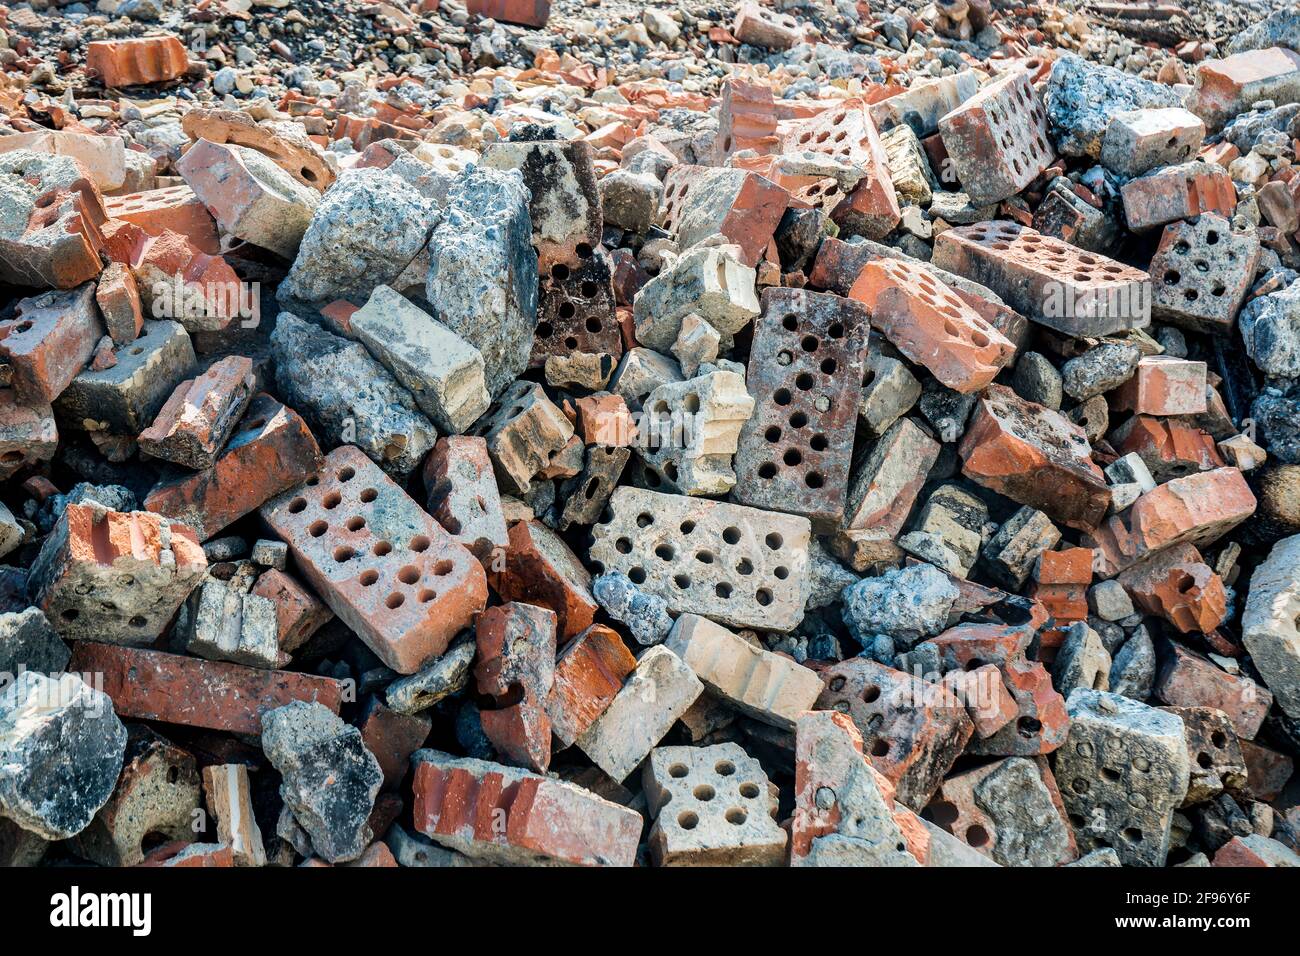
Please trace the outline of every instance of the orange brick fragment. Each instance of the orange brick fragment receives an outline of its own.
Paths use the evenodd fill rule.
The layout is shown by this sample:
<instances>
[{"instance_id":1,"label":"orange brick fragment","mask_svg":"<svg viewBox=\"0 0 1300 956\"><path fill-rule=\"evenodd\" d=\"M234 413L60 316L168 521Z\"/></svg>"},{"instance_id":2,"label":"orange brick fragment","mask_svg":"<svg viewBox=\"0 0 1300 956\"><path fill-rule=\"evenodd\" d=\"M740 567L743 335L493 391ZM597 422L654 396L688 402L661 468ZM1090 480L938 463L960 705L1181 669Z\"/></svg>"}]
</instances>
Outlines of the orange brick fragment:
<instances>
[{"instance_id":1,"label":"orange brick fragment","mask_svg":"<svg viewBox=\"0 0 1300 956\"><path fill-rule=\"evenodd\" d=\"M217 255L220 251L220 241L214 219L189 186L184 184L105 198L105 212L110 219L135 224L150 235L157 236L168 230L181 234L199 251L209 255Z\"/></svg>"},{"instance_id":2,"label":"orange brick fragment","mask_svg":"<svg viewBox=\"0 0 1300 956\"><path fill-rule=\"evenodd\" d=\"M97 73L103 85L109 88L158 83L175 79L183 75L189 66L186 50L180 39L173 35L127 39L91 41L87 46L86 66Z\"/></svg>"}]
</instances>

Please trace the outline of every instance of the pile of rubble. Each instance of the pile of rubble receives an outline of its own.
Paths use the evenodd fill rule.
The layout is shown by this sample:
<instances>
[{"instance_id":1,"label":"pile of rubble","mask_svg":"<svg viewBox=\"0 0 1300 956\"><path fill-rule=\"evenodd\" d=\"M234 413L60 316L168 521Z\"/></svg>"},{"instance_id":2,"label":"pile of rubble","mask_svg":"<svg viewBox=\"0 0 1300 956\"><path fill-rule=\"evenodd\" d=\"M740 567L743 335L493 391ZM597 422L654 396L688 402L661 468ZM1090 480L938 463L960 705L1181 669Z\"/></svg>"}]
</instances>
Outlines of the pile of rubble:
<instances>
[{"instance_id":1,"label":"pile of rubble","mask_svg":"<svg viewBox=\"0 0 1300 956\"><path fill-rule=\"evenodd\" d=\"M977 0L871 9L863 2L661 6L509 0L289 4L276 0L0 6L0 559L0 865L208 866L729 865L1300 866L1300 446L1300 14L1222 6L1100 3L1029 9Z\"/></svg>"}]
</instances>

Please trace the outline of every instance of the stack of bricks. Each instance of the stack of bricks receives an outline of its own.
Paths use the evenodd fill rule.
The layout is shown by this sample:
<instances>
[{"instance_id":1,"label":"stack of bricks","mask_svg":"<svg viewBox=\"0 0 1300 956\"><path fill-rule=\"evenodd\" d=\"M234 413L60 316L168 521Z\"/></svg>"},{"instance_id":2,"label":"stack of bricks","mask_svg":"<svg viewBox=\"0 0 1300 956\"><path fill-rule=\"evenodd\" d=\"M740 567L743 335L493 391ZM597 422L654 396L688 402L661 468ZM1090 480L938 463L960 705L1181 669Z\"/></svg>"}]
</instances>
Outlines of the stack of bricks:
<instances>
[{"instance_id":1,"label":"stack of bricks","mask_svg":"<svg viewBox=\"0 0 1300 956\"><path fill-rule=\"evenodd\" d=\"M606 11L622 55L594 58L545 0L429 1L365 12L392 34L347 81L296 78L316 62L317 10L304 6L282 41L243 31L244 42L294 70L250 69L165 32L125 19L86 44L55 5L1 7L0 223L0 677L0 760L0 866L990 866L1300 865L1300 427L1300 156L1293 138L1300 55L1284 48L1147 50L1120 70L1050 47L1032 9L948 0L916 14L807 19L798 5L742 2L724 24L665 8ZM428 59L443 80L409 96ZM40 60L58 32L57 69ZM446 58L434 37L464 37Z\"/></svg>"}]
</instances>

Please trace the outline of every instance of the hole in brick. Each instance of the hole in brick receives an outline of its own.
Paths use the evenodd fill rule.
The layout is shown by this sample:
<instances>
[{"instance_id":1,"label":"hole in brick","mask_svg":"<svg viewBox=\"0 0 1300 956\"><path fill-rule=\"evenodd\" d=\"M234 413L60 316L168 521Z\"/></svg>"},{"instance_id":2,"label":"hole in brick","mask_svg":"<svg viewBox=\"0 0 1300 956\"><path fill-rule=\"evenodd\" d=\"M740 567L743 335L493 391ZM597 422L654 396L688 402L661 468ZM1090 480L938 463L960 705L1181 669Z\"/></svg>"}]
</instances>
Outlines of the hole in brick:
<instances>
[{"instance_id":1,"label":"hole in brick","mask_svg":"<svg viewBox=\"0 0 1300 956\"><path fill-rule=\"evenodd\" d=\"M1143 835L1140 829L1133 827L1123 829L1122 834L1123 838L1132 843L1140 843L1143 839Z\"/></svg>"},{"instance_id":2,"label":"hole in brick","mask_svg":"<svg viewBox=\"0 0 1300 956\"><path fill-rule=\"evenodd\" d=\"M348 561L356 555L356 551L352 547L346 546L339 546L333 550L333 557L336 562L342 563Z\"/></svg>"},{"instance_id":3,"label":"hole in brick","mask_svg":"<svg viewBox=\"0 0 1300 956\"><path fill-rule=\"evenodd\" d=\"M391 543L385 540L377 541L372 549L372 553L376 556L382 557L387 555L392 552L392 547Z\"/></svg>"},{"instance_id":4,"label":"hole in brick","mask_svg":"<svg viewBox=\"0 0 1300 956\"><path fill-rule=\"evenodd\" d=\"M1187 254L1190 250L1190 244L1183 240L1176 242L1173 248L1175 253L1182 255Z\"/></svg>"},{"instance_id":5,"label":"hole in brick","mask_svg":"<svg viewBox=\"0 0 1300 956\"><path fill-rule=\"evenodd\" d=\"M1219 233L1215 230L1209 230L1206 235L1206 240L1207 244L1212 245L1217 244L1219 240Z\"/></svg>"},{"instance_id":6,"label":"hole in brick","mask_svg":"<svg viewBox=\"0 0 1300 956\"><path fill-rule=\"evenodd\" d=\"M1195 289L1190 288L1183 291L1183 297L1189 302L1195 302L1199 297L1199 292Z\"/></svg>"},{"instance_id":7,"label":"hole in brick","mask_svg":"<svg viewBox=\"0 0 1300 956\"><path fill-rule=\"evenodd\" d=\"M842 324L838 322L835 322L830 325L828 329L828 335L833 339L838 339L843 337L844 333L844 328Z\"/></svg>"},{"instance_id":8,"label":"hole in brick","mask_svg":"<svg viewBox=\"0 0 1300 956\"><path fill-rule=\"evenodd\" d=\"M776 465L771 462L764 462L759 468L757 472L758 476L765 480L770 480L776 477L778 470Z\"/></svg>"},{"instance_id":9,"label":"hole in brick","mask_svg":"<svg viewBox=\"0 0 1300 956\"><path fill-rule=\"evenodd\" d=\"M725 813L725 818L729 823L739 826L744 824L747 819L747 811L741 808L731 808Z\"/></svg>"},{"instance_id":10,"label":"hole in brick","mask_svg":"<svg viewBox=\"0 0 1300 956\"><path fill-rule=\"evenodd\" d=\"M399 608L405 602L405 596L398 592L392 592L385 600L385 606L391 610Z\"/></svg>"},{"instance_id":11,"label":"hole in brick","mask_svg":"<svg viewBox=\"0 0 1300 956\"><path fill-rule=\"evenodd\" d=\"M647 527L653 523L653 517L648 513L642 513L638 515L636 523L641 528Z\"/></svg>"},{"instance_id":12,"label":"hole in brick","mask_svg":"<svg viewBox=\"0 0 1300 956\"><path fill-rule=\"evenodd\" d=\"M712 564L715 559L715 555L710 550L701 550L696 553L695 558L700 562L706 564Z\"/></svg>"},{"instance_id":13,"label":"hole in brick","mask_svg":"<svg viewBox=\"0 0 1300 956\"><path fill-rule=\"evenodd\" d=\"M890 748L890 743L882 739L877 739L871 746L871 756L882 757L888 755Z\"/></svg>"},{"instance_id":14,"label":"hole in brick","mask_svg":"<svg viewBox=\"0 0 1300 956\"><path fill-rule=\"evenodd\" d=\"M662 543L655 548L655 553L661 560L670 561L675 557L675 549L670 545L666 543Z\"/></svg>"},{"instance_id":15,"label":"hole in brick","mask_svg":"<svg viewBox=\"0 0 1300 956\"><path fill-rule=\"evenodd\" d=\"M780 580L785 580L789 575L789 569L783 566L777 566L773 572L775 577Z\"/></svg>"},{"instance_id":16,"label":"hole in brick","mask_svg":"<svg viewBox=\"0 0 1300 956\"><path fill-rule=\"evenodd\" d=\"M585 323L585 327L588 332L592 334L597 334L601 332L603 327L599 318L595 317L589 317Z\"/></svg>"},{"instance_id":17,"label":"hole in brick","mask_svg":"<svg viewBox=\"0 0 1300 956\"><path fill-rule=\"evenodd\" d=\"M1199 766L1205 769L1209 769L1212 765L1213 761L1209 754L1202 752L1198 754L1196 759Z\"/></svg>"},{"instance_id":18,"label":"hole in brick","mask_svg":"<svg viewBox=\"0 0 1300 956\"><path fill-rule=\"evenodd\" d=\"M63 611L60 616L63 620L68 622L75 621L79 616L79 610L75 608L68 608Z\"/></svg>"},{"instance_id":19,"label":"hole in brick","mask_svg":"<svg viewBox=\"0 0 1300 956\"><path fill-rule=\"evenodd\" d=\"M730 526L723 530L723 541L730 545L735 545L740 541L741 533L739 529L733 526Z\"/></svg>"},{"instance_id":20,"label":"hole in brick","mask_svg":"<svg viewBox=\"0 0 1300 956\"><path fill-rule=\"evenodd\" d=\"M688 774L688 768L685 764L679 763L675 763L669 766L668 771L670 777L678 779L685 778Z\"/></svg>"},{"instance_id":21,"label":"hole in brick","mask_svg":"<svg viewBox=\"0 0 1300 956\"><path fill-rule=\"evenodd\" d=\"M341 502L341 495L337 492L329 492L324 498L322 502L323 506L326 510L331 510L337 507Z\"/></svg>"},{"instance_id":22,"label":"hole in brick","mask_svg":"<svg viewBox=\"0 0 1300 956\"><path fill-rule=\"evenodd\" d=\"M408 546L411 551L418 553L422 553L427 550L431 543L429 537L422 535L417 535L411 539Z\"/></svg>"},{"instance_id":23,"label":"hole in brick","mask_svg":"<svg viewBox=\"0 0 1300 956\"><path fill-rule=\"evenodd\" d=\"M631 552L632 548L632 544L630 540L624 537L621 537L616 540L615 544L616 550L623 554L627 554Z\"/></svg>"},{"instance_id":24,"label":"hole in brick","mask_svg":"<svg viewBox=\"0 0 1300 956\"><path fill-rule=\"evenodd\" d=\"M359 582L362 586L367 587L373 586L377 581L379 576L377 571L372 569L368 569L359 576Z\"/></svg>"},{"instance_id":25,"label":"hole in brick","mask_svg":"<svg viewBox=\"0 0 1300 956\"><path fill-rule=\"evenodd\" d=\"M1038 734L1041 730L1041 724L1037 719L1030 717L1020 717L1017 723L1017 729L1020 735L1024 737L1032 737Z\"/></svg>"},{"instance_id":26,"label":"hole in brick","mask_svg":"<svg viewBox=\"0 0 1300 956\"><path fill-rule=\"evenodd\" d=\"M823 434L814 434L809 443L811 450L818 452L825 451L828 447L828 440Z\"/></svg>"},{"instance_id":27,"label":"hole in brick","mask_svg":"<svg viewBox=\"0 0 1300 956\"><path fill-rule=\"evenodd\" d=\"M715 587L715 594L720 598L725 599L729 599L733 592L731 585L724 582L720 582Z\"/></svg>"},{"instance_id":28,"label":"hole in brick","mask_svg":"<svg viewBox=\"0 0 1300 956\"><path fill-rule=\"evenodd\" d=\"M591 298L595 297L598 291L598 287L596 283L587 279L580 284L580 294L585 298Z\"/></svg>"},{"instance_id":29,"label":"hole in brick","mask_svg":"<svg viewBox=\"0 0 1300 956\"><path fill-rule=\"evenodd\" d=\"M773 396L773 401L779 406L785 406L789 405L792 399L792 394L788 389L782 388L776 391Z\"/></svg>"},{"instance_id":30,"label":"hole in brick","mask_svg":"<svg viewBox=\"0 0 1300 956\"><path fill-rule=\"evenodd\" d=\"M791 448L786 451L782 459L786 465L792 467L799 465L802 461L802 455L797 449Z\"/></svg>"},{"instance_id":31,"label":"hole in brick","mask_svg":"<svg viewBox=\"0 0 1300 956\"><path fill-rule=\"evenodd\" d=\"M350 467L345 467L338 472L337 477L340 482L346 482L352 479L355 475L355 470Z\"/></svg>"},{"instance_id":32,"label":"hole in brick","mask_svg":"<svg viewBox=\"0 0 1300 956\"><path fill-rule=\"evenodd\" d=\"M1181 274L1175 270L1167 270L1162 277L1163 281L1167 284L1174 285L1180 282L1181 278Z\"/></svg>"},{"instance_id":33,"label":"hole in brick","mask_svg":"<svg viewBox=\"0 0 1300 956\"><path fill-rule=\"evenodd\" d=\"M751 561L747 558L743 558L736 564L736 572L744 576L747 576L753 573L754 567Z\"/></svg>"},{"instance_id":34,"label":"hole in brick","mask_svg":"<svg viewBox=\"0 0 1300 956\"><path fill-rule=\"evenodd\" d=\"M765 607L771 605L773 601L772 593L768 589L762 588L755 593L755 599L759 605Z\"/></svg>"},{"instance_id":35,"label":"hole in brick","mask_svg":"<svg viewBox=\"0 0 1300 956\"><path fill-rule=\"evenodd\" d=\"M760 789L758 785L752 782L746 782L741 785L739 789L741 796L750 799L758 797L760 793Z\"/></svg>"},{"instance_id":36,"label":"hole in brick","mask_svg":"<svg viewBox=\"0 0 1300 956\"><path fill-rule=\"evenodd\" d=\"M688 590L691 586L692 582L688 575L680 573L674 576L673 580L676 587L682 590Z\"/></svg>"},{"instance_id":37,"label":"hole in brick","mask_svg":"<svg viewBox=\"0 0 1300 956\"><path fill-rule=\"evenodd\" d=\"M361 502L366 503L373 502L378 496L377 490L373 488L368 488L361 491L359 498Z\"/></svg>"},{"instance_id":38,"label":"hole in brick","mask_svg":"<svg viewBox=\"0 0 1300 956\"><path fill-rule=\"evenodd\" d=\"M926 816L937 825L950 832L952 826L959 817L959 811L953 803L946 801L936 801L926 808Z\"/></svg>"},{"instance_id":39,"label":"hole in brick","mask_svg":"<svg viewBox=\"0 0 1300 956\"><path fill-rule=\"evenodd\" d=\"M428 603L434 600L437 595L436 591L429 589L422 589L417 596L420 603Z\"/></svg>"},{"instance_id":40,"label":"hole in brick","mask_svg":"<svg viewBox=\"0 0 1300 956\"><path fill-rule=\"evenodd\" d=\"M1214 731L1211 736L1211 741L1216 748L1221 748L1225 746L1227 742L1227 736L1221 731Z\"/></svg>"},{"instance_id":41,"label":"hole in brick","mask_svg":"<svg viewBox=\"0 0 1300 956\"><path fill-rule=\"evenodd\" d=\"M297 497L290 502L288 509L291 514L301 513L306 507L307 503L305 499L301 497Z\"/></svg>"},{"instance_id":42,"label":"hole in brick","mask_svg":"<svg viewBox=\"0 0 1300 956\"><path fill-rule=\"evenodd\" d=\"M795 381L796 387L803 391L809 391L813 386L814 382L811 374L805 372L798 375Z\"/></svg>"},{"instance_id":43,"label":"hole in brick","mask_svg":"<svg viewBox=\"0 0 1300 956\"><path fill-rule=\"evenodd\" d=\"M805 336L801 341L801 348L806 352L815 352L820 344L817 338L813 336Z\"/></svg>"},{"instance_id":44,"label":"hole in brick","mask_svg":"<svg viewBox=\"0 0 1300 956\"><path fill-rule=\"evenodd\" d=\"M777 426L771 426L765 431L764 436L769 443L775 443L779 441L782 434L781 428Z\"/></svg>"},{"instance_id":45,"label":"hole in brick","mask_svg":"<svg viewBox=\"0 0 1300 956\"><path fill-rule=\"evenodd\" d=\"M805 427L808 423L808 418L806 414L801 411L793 413L790 419L790 423L793 428L798 429Z\"/></svg>"},{"instance_id":46,"label":"hole in brick","mask_svg":"<svg viewBox=\"0 0 1300 956\"><path fill-rule=\"evenodd\" d=\"M365 519L359 516L353 516L347 520L345 527L350 531L358 531L365 527Z\"/></svg>"},{"instance_id":47,"label":"hole in brick","mask_svg":"<svg viewBox=\"0 0 1300 956\"><path fill-rule=\"evenodd\" d=\"M585 243L579 243L575 248L575 252L579 258L584 259L590 258L593 252L592 247ZM687 186L683 186L682 191L682 196L686 196Z\"/></svg>"},{"instance_id":48,"label":"hole in brick","mask_svg":"<svg viewBox=\"0 0 1300 956\"><path fill-rule=\"evenodd\" d=\"M967 828L965 835L966 842L973 847L978 847L983 846L989 842L989 835L986 829L977 824Z\"/></svg>"},{"instance_id":49,"label":"hole in brick","mask_svg":"<svg viewBox=\"0 0 1300 956\"><path fill-rule=\"evenodd\" d=\"M327 521L319 520L312 523L308 529L308 533L313 537L320 537L325 533L328 528Z\"/></svg>"},{"instance_id":50,"label":"hole in brick","mask_svg":"<svg viewBox=\"0 0 1300 956\"><path fill-rule=\"evenodd\" d=\"M576 308L571 302L566 302L561 304L558 310L558 314L561 319L571 319L576 313Z\"/></svg>"},{"instance_id":51,"label":"hole in brick","mask_svg":"<svg viewBox=\"0 0 1300 956\"><path fill-rule=\"evenodd\" d=\"M699 821L698 815L689 811L684 811L677 816L678 825L685 830L692 830L698 825Z\"/></svg>"},{"instance_id":52,"label":"hole in brick","mask_svg":"<svg viewBox=\"0 0 1300 956\"><path fill-rule=\"evenodd\" d=\"M714 772L721 776L732 776L735 772L735 767L733 763L727 760L723 760L715 764Z\"/></svg>"},{"instance_id":53,"label":"hole in brick","mask_svg":"<svg viewBox=\"0 0 1300 956\"><path fill-rule=\"evenodd\" d=\"M696 526L694 521L688 519L683 521L680 525L679 528L682 533L689 535L694 531Z\"/></svg>"},{"instance_id":54,"label":"hole in brick","mask_svg":"<svg viewBox=\"0 0 1300 956\"><path fill-rule=\"evenodd\" d=\"M412 565L406 565L399 570L397 577L400 582L407 585L413 585L419 580L420 574L419 569Z\"/></svg>"},{"instance_id":55,"label":"hole in brick","mask_svg":"<svg viewBox=\"0 0 1300 956\"><path fill-rule=\"evenodd\" d=\"M628 575L630 580L637 584L641 584L645 582L647 576L645 570L638 566L629 570Z\"/></svg>"},{"instance_id":56,"label":"hole in brick","mask_svg":"<svg viewBox=\"0 0 1300 956\"><path fill-rule=\"evenodd\" d=\"M822 361L820 368L823 374L830 376L834 375L838 367L835 359L828 357Z\"/></svg>"},{"instance_id":57,"label":"hole in brick","mask_svg":"<svg viewBox=\"0 0 1300 956\"><path fill-rule=\"evenodd\" d=\"M700 409L700 401L698 396L693 393L689 393L684 397L683 406L686 412L693 414L698 413Z\"/></svg>"},{"instance_id":58,"label":"hole in brick","mask_svg":"<svg viewBox=\"0 0 1300 956\"><path fill-rule=\"evenodd\" d=\"M449 559L441 559L434 564L431 572L436 576L445 576L451 573L454 567L453 562Z\"/></svg>"},{"instance_id":59,"label":"hole in brick","mask_svg":"<svg viewBox=\"0 0 1300 956\"><path fill-rule=\"evenodd\" d=\"M1226 287L1220 283L1216 283L1212 290L1212 294L1217 297L1220 297L1226 294Z\"/></svg>"},{"instance_id":60,"label":"hole in brick","mask_svg":"<svg viewBox=\"0 0 1300 956\"><path fill-rule=\"evenodd\" d=\"M141 615L135 615L130 618L128 622L132 627L143 628L147 623L147 619Z\"/></svg>"},{"instance_id":61,"label":"hole in brick","mask_svg":"<svg viewBox=\"0 0 1300 956\"><path fill-rule=\"evenodd\" d=\"M535 333L536 337L541 338L548 338L553 334L554 330L553 326L548 322L543 321L538 324Z\"/></svg>"},{"instance_id":62,"label":"hole in brick","mask_svg":"<svg viewBox=\"0 0 1300 956\"><path fill-rule=\"evenodd\" d=\"M1112 782L1118 782L1121 778L1121 773L1116 769L1108 767L1101 767L1101 776L1106 780Z\"/></svg>"},{"instance_id":63,"label":"hole in brick","mask_svg":"<svg viewBox=\"0 0 1300 956\"><path fill-rule=\"evenodd\" d=\"M984 333L976 331L972 334L971 339L972 343L978 348L984 348L988 346L991 340Z\"/></svg>"},{"instance_id":64,"label":"hole in brick","mask_svg":"<svg viewBox=\"0 0 1300 956\"><path fill-rule=\"evenodd\" d=\"M779 550L783 544L783 538L779 533L771 532L765 536L765 542L768 548L774 551Z\"/></svg>"}]
</instances>

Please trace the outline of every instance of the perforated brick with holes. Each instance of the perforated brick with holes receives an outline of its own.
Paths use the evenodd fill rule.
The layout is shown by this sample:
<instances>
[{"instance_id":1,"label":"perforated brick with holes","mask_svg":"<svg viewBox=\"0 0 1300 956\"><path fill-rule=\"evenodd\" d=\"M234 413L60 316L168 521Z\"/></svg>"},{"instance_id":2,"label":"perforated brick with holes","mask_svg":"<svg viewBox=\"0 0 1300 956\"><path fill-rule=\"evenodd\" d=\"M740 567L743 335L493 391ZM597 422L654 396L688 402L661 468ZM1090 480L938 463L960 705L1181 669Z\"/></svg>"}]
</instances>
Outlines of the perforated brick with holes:
<instances>
[{"instance_id":1,"label":"perforated brick with holes","mask_svg":"<svg viewBox=\"0 0 1300 956\"><path fill-rule=\"evenodd\" d=\"M778 793L758 762L733 742L706 747L661 747L654 750L645 766L644 779L648 808L655 818L649 837L650 854L656 865L773 866L784 864L787 834L777 823Z\"/></svg>"},{"instance_id":2,"label":"perforated brick with holes","mask_svg":"<svg viewBox=\"0 0 1300 956\"><path fill-rule=\"evenodd\" d=\"M814 707L848 714L864 738L864 752L870 756L872 765L896 786L899 801L917 812L923 808L972 735L974 727L960 700L946 687L926 681L859 656L825 669L821 675L825 686Z\"/></svg>"},{"instance_id":3,"label":"perforated brick with holes","mask_svg":"<svg viewBox=\"0 0 1300 956\"><path fill-rule=\"evenodd\" d=\"M1101 847L1112 847L1125 865L1163 866L1169 847L1173 813L1182 802L1189 784L1189 759L1182 721L1176 716L1112 693L1080 689L1073 691L1068 703L1071 724L1069 739L1056 755L1056 775L1069 819L1082 850L1089 851Z\"/></svg>"},{"instance_id":4,"label":"perforated brick with holes","mask_svg":"<svg viewBox=\"0 0 1300 956\"><path fill-rule=\"evenodd\" d=\"M610 519L594 525L590 557L604 572L621 571L642 589L663 597L671 611L697 613L729 625L788 631L803 618L808 571L809 524L806 518L723 503L620 486L610 498Z\"/></svg>"},{"instance_id":5,"label":"perforated brick with holes","mask_svg":"<svg viewBox=\"0 0 1300 956\"><path fill-rule=\"evenodd\" d=\"M1021 191L1051 163L1054 154L1049 143L1046 112L1027 71L1016 70L992 81L960 106L939 120L939 131L962 187L973 203L980 205L998 202Z\"/></svg>"},{"instance_id":6,"label":"perforated brick with holes","mask_svg":"<svg viewBox=\"0 0 1300 956\"><path fill-rule=\"evenodd\" d=\"M297 566L333 611L359 635L384 663L400 673L413 673L432 657L443 653L454 636L486 605L487 587L483 568L468 550L455 540L356 447L343 446L328 454L319 475L262 506L261 516L288 545Z\"/></svg>"},{"instance_id":7,"label":"perforated brick with holes","mask_svg":"<svg viewBox=\"0 0 1300 956\"><path fill-rule=\"evenodd\" d=\"M665 179L658 224L677 237L680 247L684 249L718 234L741 248L740 262L753 267L764 254L789 202L789 195L781 186L754 172L728 167L679 166L671 169Z\"/></svg>"},{"instance_id":8,"label":"perforated brick with holes","mask_svg":"<svg viewBox=\"0 0 1300 956\"><path fill-rule=\"evenodd\" d=\"M847 197L835 207L832 217L835 222L868 238L879 239L887 235L901 220L901 212L889 173L888 158L875 126L861 99L847 99L793 125L782 143L784 151L794 153L807 151L829 155L859 169L864 174Z\"/></svg>"},{"instance_id":9,"label":"perforated brick with holes","mask_svg":"<svg viewBox=\"0 0 1300 956\"><path fill-rule=\"evenodd\" d=\"M903 260L885 259L867 263L848 295L865 304L873 324L906 358L929 369L941 383L963 394L979 390L988 384L1014 357L1015 346L949 287L935 279L931 271Z\"/></svg>"},{"instance_id":10,"label":"perforated brick with holes","mask_svg":"<svg viewBox=\"0 0 1300 956\"><path fill-rule=\"evenodd\" d=\"M1166 226L1149 268L1153 284L1153 314L1156 318L1188 329L1210 333L1230 329L1240 306L1254 279L1261 248L1257 234L1235 226L1222 217L1208 213L1191 222L1181 221Z\"/></svg>"},{"instance_id":11,"label":"perforated brick with holes","mask_svg":"<svg viewBox=\"0 0 1300 956\"><path fill-rule=\"evenodd\" d=\"M765 289L751 349L746 384L757 405L741 431L735 462L737 481L734 497L743 504L806 516L820 529L837 526L843 515L853 441L870 332L867 309L852 301L830 294L783 288Z\"/></svg>"},{"instance_id":12,"label":"perforated brick with holes","mask_svg":"<svg viewBox=\"0 0 1300 956\"><path fill-rule=\"evenodd\" d=\"M1062 241L1013 222L995 221L949 229L936 238L932 264L986 286L1013 308L1040 323L1072 336L1101 336L1150 324L1150 281L1147 274L1099 254L1088 253Z\"/></svg>"},{"instance_id":13,"label":"perforated brick with holes","mask_svg":"<svg viewBox=\"0 0 1300 956\"><path fill-rule=\"evenodd\" d=\"M567 356L574 352L604 353L616 360L623 355L623 340L616 318L611 263L605 250L578 243L574 254L579 263L575 267L563 262L553 263L542 279L539 300L539 314L529 366L540 367L550 355Z\"/></svg>"}]
</instances>

